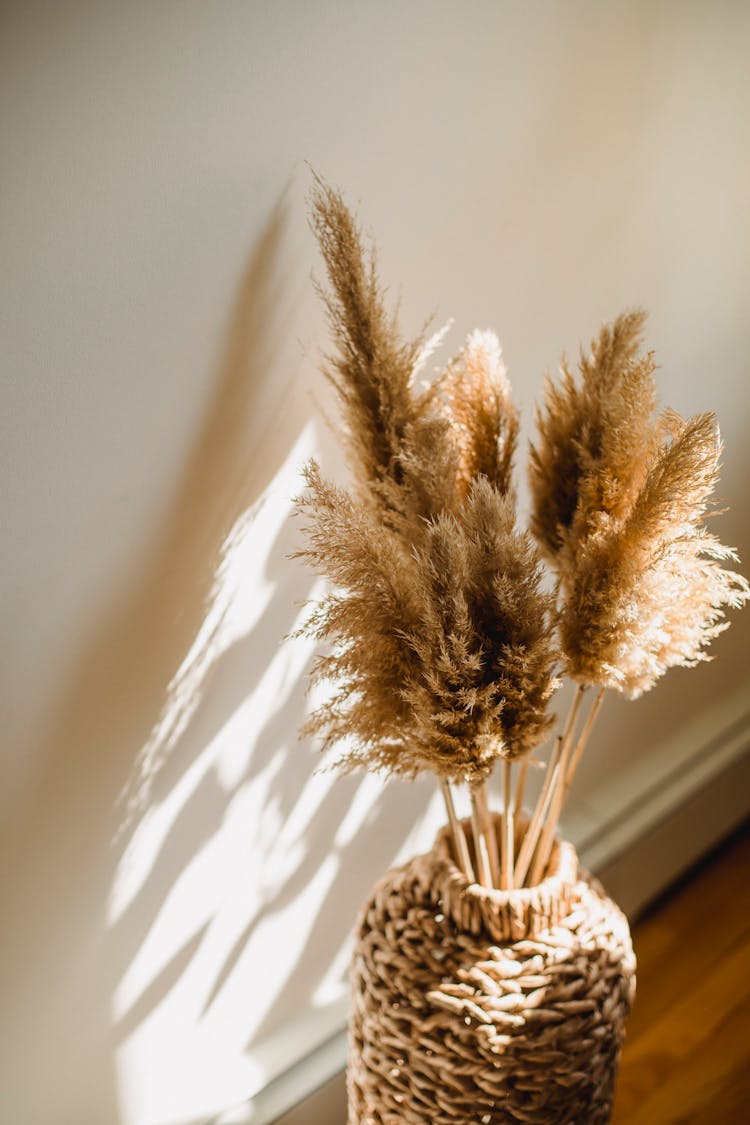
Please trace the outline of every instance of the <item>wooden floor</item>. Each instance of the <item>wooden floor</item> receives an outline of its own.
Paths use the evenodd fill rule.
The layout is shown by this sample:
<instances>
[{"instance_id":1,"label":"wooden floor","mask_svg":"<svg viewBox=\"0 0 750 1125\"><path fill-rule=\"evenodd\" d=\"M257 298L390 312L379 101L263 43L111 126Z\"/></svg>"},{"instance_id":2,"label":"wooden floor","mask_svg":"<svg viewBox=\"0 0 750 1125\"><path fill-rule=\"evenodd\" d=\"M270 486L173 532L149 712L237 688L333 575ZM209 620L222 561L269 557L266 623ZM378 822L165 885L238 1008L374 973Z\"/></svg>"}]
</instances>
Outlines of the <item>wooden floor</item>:
<instances>
[{"instance_id":1,"label":"wooden floor","mask_svg":"<svg viewBox=\"0 0 750 1125\"><path fill-rule=\"evenodd\" d=\"M750 825L746 826L650 910L632 930L638 965L638 994L629 1023L618 1086L612 1125L747 1125L750 1121Z\"/></svg>"}]
</instances>

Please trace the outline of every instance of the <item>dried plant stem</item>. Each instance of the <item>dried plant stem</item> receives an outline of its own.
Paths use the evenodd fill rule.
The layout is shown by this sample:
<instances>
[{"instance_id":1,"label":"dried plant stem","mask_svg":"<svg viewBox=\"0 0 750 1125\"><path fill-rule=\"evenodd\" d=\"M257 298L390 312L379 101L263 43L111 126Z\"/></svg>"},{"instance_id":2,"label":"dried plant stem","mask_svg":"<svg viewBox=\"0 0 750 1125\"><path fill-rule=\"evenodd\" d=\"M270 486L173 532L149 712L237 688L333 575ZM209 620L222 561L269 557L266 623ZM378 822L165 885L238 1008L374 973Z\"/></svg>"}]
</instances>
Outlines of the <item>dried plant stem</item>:
<instances>
[{"instance_id":1,"label":"dried plant stem","mask_svg":"<svg viewBox=\"0 0 750 1125\"><path fill-rule=\"evenodd\" d=\"M601 707L606 689L602 687L598 692L573 750L572 739L563 751L559 776L554 788L553 796L540 841L531 874L531 884L541 878L549 860L554 836L573 778Z\"/></svg>"},{"instance_id":2,"label":"dried plant stem","mask_svg":"<svg viewBox=\"0 0 750 1125\"><path fill-rule=\"evenodd\" d=\"M564 780L563 804L569 792L574 775L577 769L602 705L606 688L601 686L598 691L572 755Z\"/></svg>"},{"instance_id":3,"label":"dried plant stem","mask_svg":"<svg viewBox=\"0 0 750 1125\"><path fill-rule=\"evenodd\" d=\"M578 684L563 736L560 758L560 769L552 791L552 796L538 843L530 874L530 885L534 885L542 878L548 862L554 836L561 812L565 794L565 779L567 775L573 751L573 741L572 737L576 718L586 687L582 684Z\"/></svg>"},{"instance_id":4,"label":"dried plant stem","mask_svg":"<svg viewBox=\"0 0 750 1125\"><path fill-rule=\"evenodd\" d=\"M470 883L476 881L466 838L463 827L456 814L452 792L448 781L442 777L440 784L453 837L455 853L459 864Z\"/></svg>"},{"instance_id":5,"label":"dried plant stem","mask_svg":"<svg viewBox=\"0 0 750 1125\"><path fill-rule=\"evenodd\" d=\"M546 822L552 799L562 774L559 768L563 754L568 746L578 713L585 687L579 684L576 689L562 734L556 740L547 770L544 783L520 850L515 879L516 885L521 886L539 841L540 834Z\"/></svg>"},{"instance_id":6,"label":"dried plant stem","mask_svg":"<svg viewBox=\"0 0 750 1125\"><path fill-rule=\"evenodd\" d=\"M533 886L542 879L547 866L554 836L554 832L561 812L564 786L564 775L567 763L567 756L563 752L559 765L559 770L555 786L552 792L548 810L535 854L529 877L529 885Z\"/></svg>"},{"instance_id":7,"label":"dried plant stem","mask_svg":"<svg viewBox=\"0 0 750 1125\"><path fill-rule=\"evenodd\" d=\"M542 788L520 848L514 876L515 886L523 886L524 880L536 846L543 819L547 812L553 791L552 787L559 774L559 762L562 743L562 735L556 738Z\"/></svg>"},{"instance_id":8,"label":"dried plant stem","mask_svg":"<svg viewBox=\"0 0 750 1125\"><path fill-rule=\"evenodd\" d=\"M493 826L488 804L486 783L482 783L475 787L482 834L486 842L489 861L492 885L496 887L500 886L500 860L497 837Z\"/></svg>"},{"instance_id":9,"label":"dried plant stem","mask_svg":"<svg viewBox=\"0 0 750 1125\"><path fill-rule=\"evenodd\" d=\"M482 819L476 789L472 788L471 793L471 820L473 839L475 851L478 882L489 889L493 886L486 838L482 830Z\"/></svg>"},{"instance_id":10,"label":"dried plant stem","mask_svg":"<svg viewBox=\"0 0 750 1125\"><path fill-rule=\"evenodd\" d=\"M537 835L532 835L533 817L531 822L522 842L514 872L514 883L516 887L523 887L526 877L533 854ZM541 804L537 805L534 816L538 814L540 822L546 817L553 794L554 788L560 772L559 749L561 745L561 737L558 737L553 755L555 762L551 772L545 780L545 784L540 795Z\"/></svg>"},{"instance_id":11,"label":"dried plant stem","mask_svg":"<svg viewBox=\"0 0 750 1125\"><path fill-rule=\"evenodd\" d=\"M529 756L527 755L520 764L520 768L515 795L514 806L514 811L517 815L522 806L529 766Z\"/></svg>"},{"instance_id":12,"label":"dried plant stem","mask_svg":"<svg viewBox=\"0 0 750 1125\"><path fill-rule=\"evenodd\" d=\"M505 759L503 763L503 786L504 800L503 823L503 841L501 850L502 860L501 880L500 885L503 890L512 889L514 884L513 872L514 864L514 810L511 797L512 793L512 761Z\"/></svg>"}]
</instances>

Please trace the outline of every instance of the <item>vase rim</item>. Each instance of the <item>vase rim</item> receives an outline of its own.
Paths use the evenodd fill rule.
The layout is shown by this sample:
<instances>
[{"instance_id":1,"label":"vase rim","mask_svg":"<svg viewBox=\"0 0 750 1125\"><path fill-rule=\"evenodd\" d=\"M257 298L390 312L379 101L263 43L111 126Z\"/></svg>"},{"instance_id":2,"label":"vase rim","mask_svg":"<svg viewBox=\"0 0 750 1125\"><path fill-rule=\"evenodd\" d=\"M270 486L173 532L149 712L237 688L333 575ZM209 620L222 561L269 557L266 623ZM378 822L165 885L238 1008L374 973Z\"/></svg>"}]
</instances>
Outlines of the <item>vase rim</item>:
<instances>
[{"instance_id":1,"label":"vase rim","mask_svg":"<svg viewBox=\"0 0 750 1125\"><path fill-rule=\"evenodd\" d=\"M454 860L451 828L446 824L438 833L431 851L428 855L427 874L431 898L461 927L475 933L485 930L496 940L519 940L533 937L559 923L570 911L578 876L578 859L574 846L566 841L555 838L544 878L533 886L502 890L471 882ZM499 814L491 814L493 830L497 833L501 831L502 819ZM467 818L460 822L467 835L467 840L471 840L471 820ZM528 823L524 817L517 826L517 841Z\"/></svg>"}]
</instances>

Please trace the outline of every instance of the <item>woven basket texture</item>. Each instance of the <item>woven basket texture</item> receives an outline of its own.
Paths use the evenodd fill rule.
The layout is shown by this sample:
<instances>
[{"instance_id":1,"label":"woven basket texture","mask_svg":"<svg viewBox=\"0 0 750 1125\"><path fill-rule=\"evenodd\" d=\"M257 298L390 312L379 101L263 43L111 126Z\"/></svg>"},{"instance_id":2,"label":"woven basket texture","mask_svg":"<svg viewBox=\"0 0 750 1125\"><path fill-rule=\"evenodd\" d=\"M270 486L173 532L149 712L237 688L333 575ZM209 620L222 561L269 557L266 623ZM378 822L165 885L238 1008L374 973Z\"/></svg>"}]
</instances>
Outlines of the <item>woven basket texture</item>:
<instances>
[{"instance_id":1,"label":"woven basket texture","mask_svg":"<svg viewBox=\"0 0 750 1125\"><path fill-rule=\"evenodd\" d=\"M609 1121L625 1023L635 991L635 964L627 921L596 880L581 871L572 845L556 842L544 881L535 887L503 892L469 884L452 860L449 833L444 828L431 851L388 873L374 890L361 915L352 965L352 1003L347 1074L349 1125L536 1123L590 1125Z\"/></svg>"}]
</instances>

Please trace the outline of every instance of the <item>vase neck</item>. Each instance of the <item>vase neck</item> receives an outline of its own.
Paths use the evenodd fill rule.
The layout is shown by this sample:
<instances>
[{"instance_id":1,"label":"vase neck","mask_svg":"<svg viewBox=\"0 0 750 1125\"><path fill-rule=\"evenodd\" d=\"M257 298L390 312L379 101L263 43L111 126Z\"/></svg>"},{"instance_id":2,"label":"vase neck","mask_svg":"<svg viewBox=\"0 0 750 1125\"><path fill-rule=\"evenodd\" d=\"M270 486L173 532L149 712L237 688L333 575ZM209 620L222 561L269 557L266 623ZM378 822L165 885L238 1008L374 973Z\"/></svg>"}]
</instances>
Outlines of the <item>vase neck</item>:
<instances>
[{"instance_id":1,"label":"vase neck","mask_svg":"<svg viewBox=\"0 0 750 1125\"><path fill-rule=\"evenodd\" d=\"M534 938L559 923L570 911L578 878L578 862L575 850L568 842L555 841L544 879L534 886L502 891L471 883L454 861L451 831L446 825L438 835L431 851L422 858L420 877L432 901L463 930L476 934L487 933L496 941L516 941ZM516 850L519 846L527 822L521 820L516 826ZM498 814L492 814L492 829L500 836L502 820ZM461 823L468 839L471 840L471 826L468 819Z\"/></svg>"}]
</instances>

